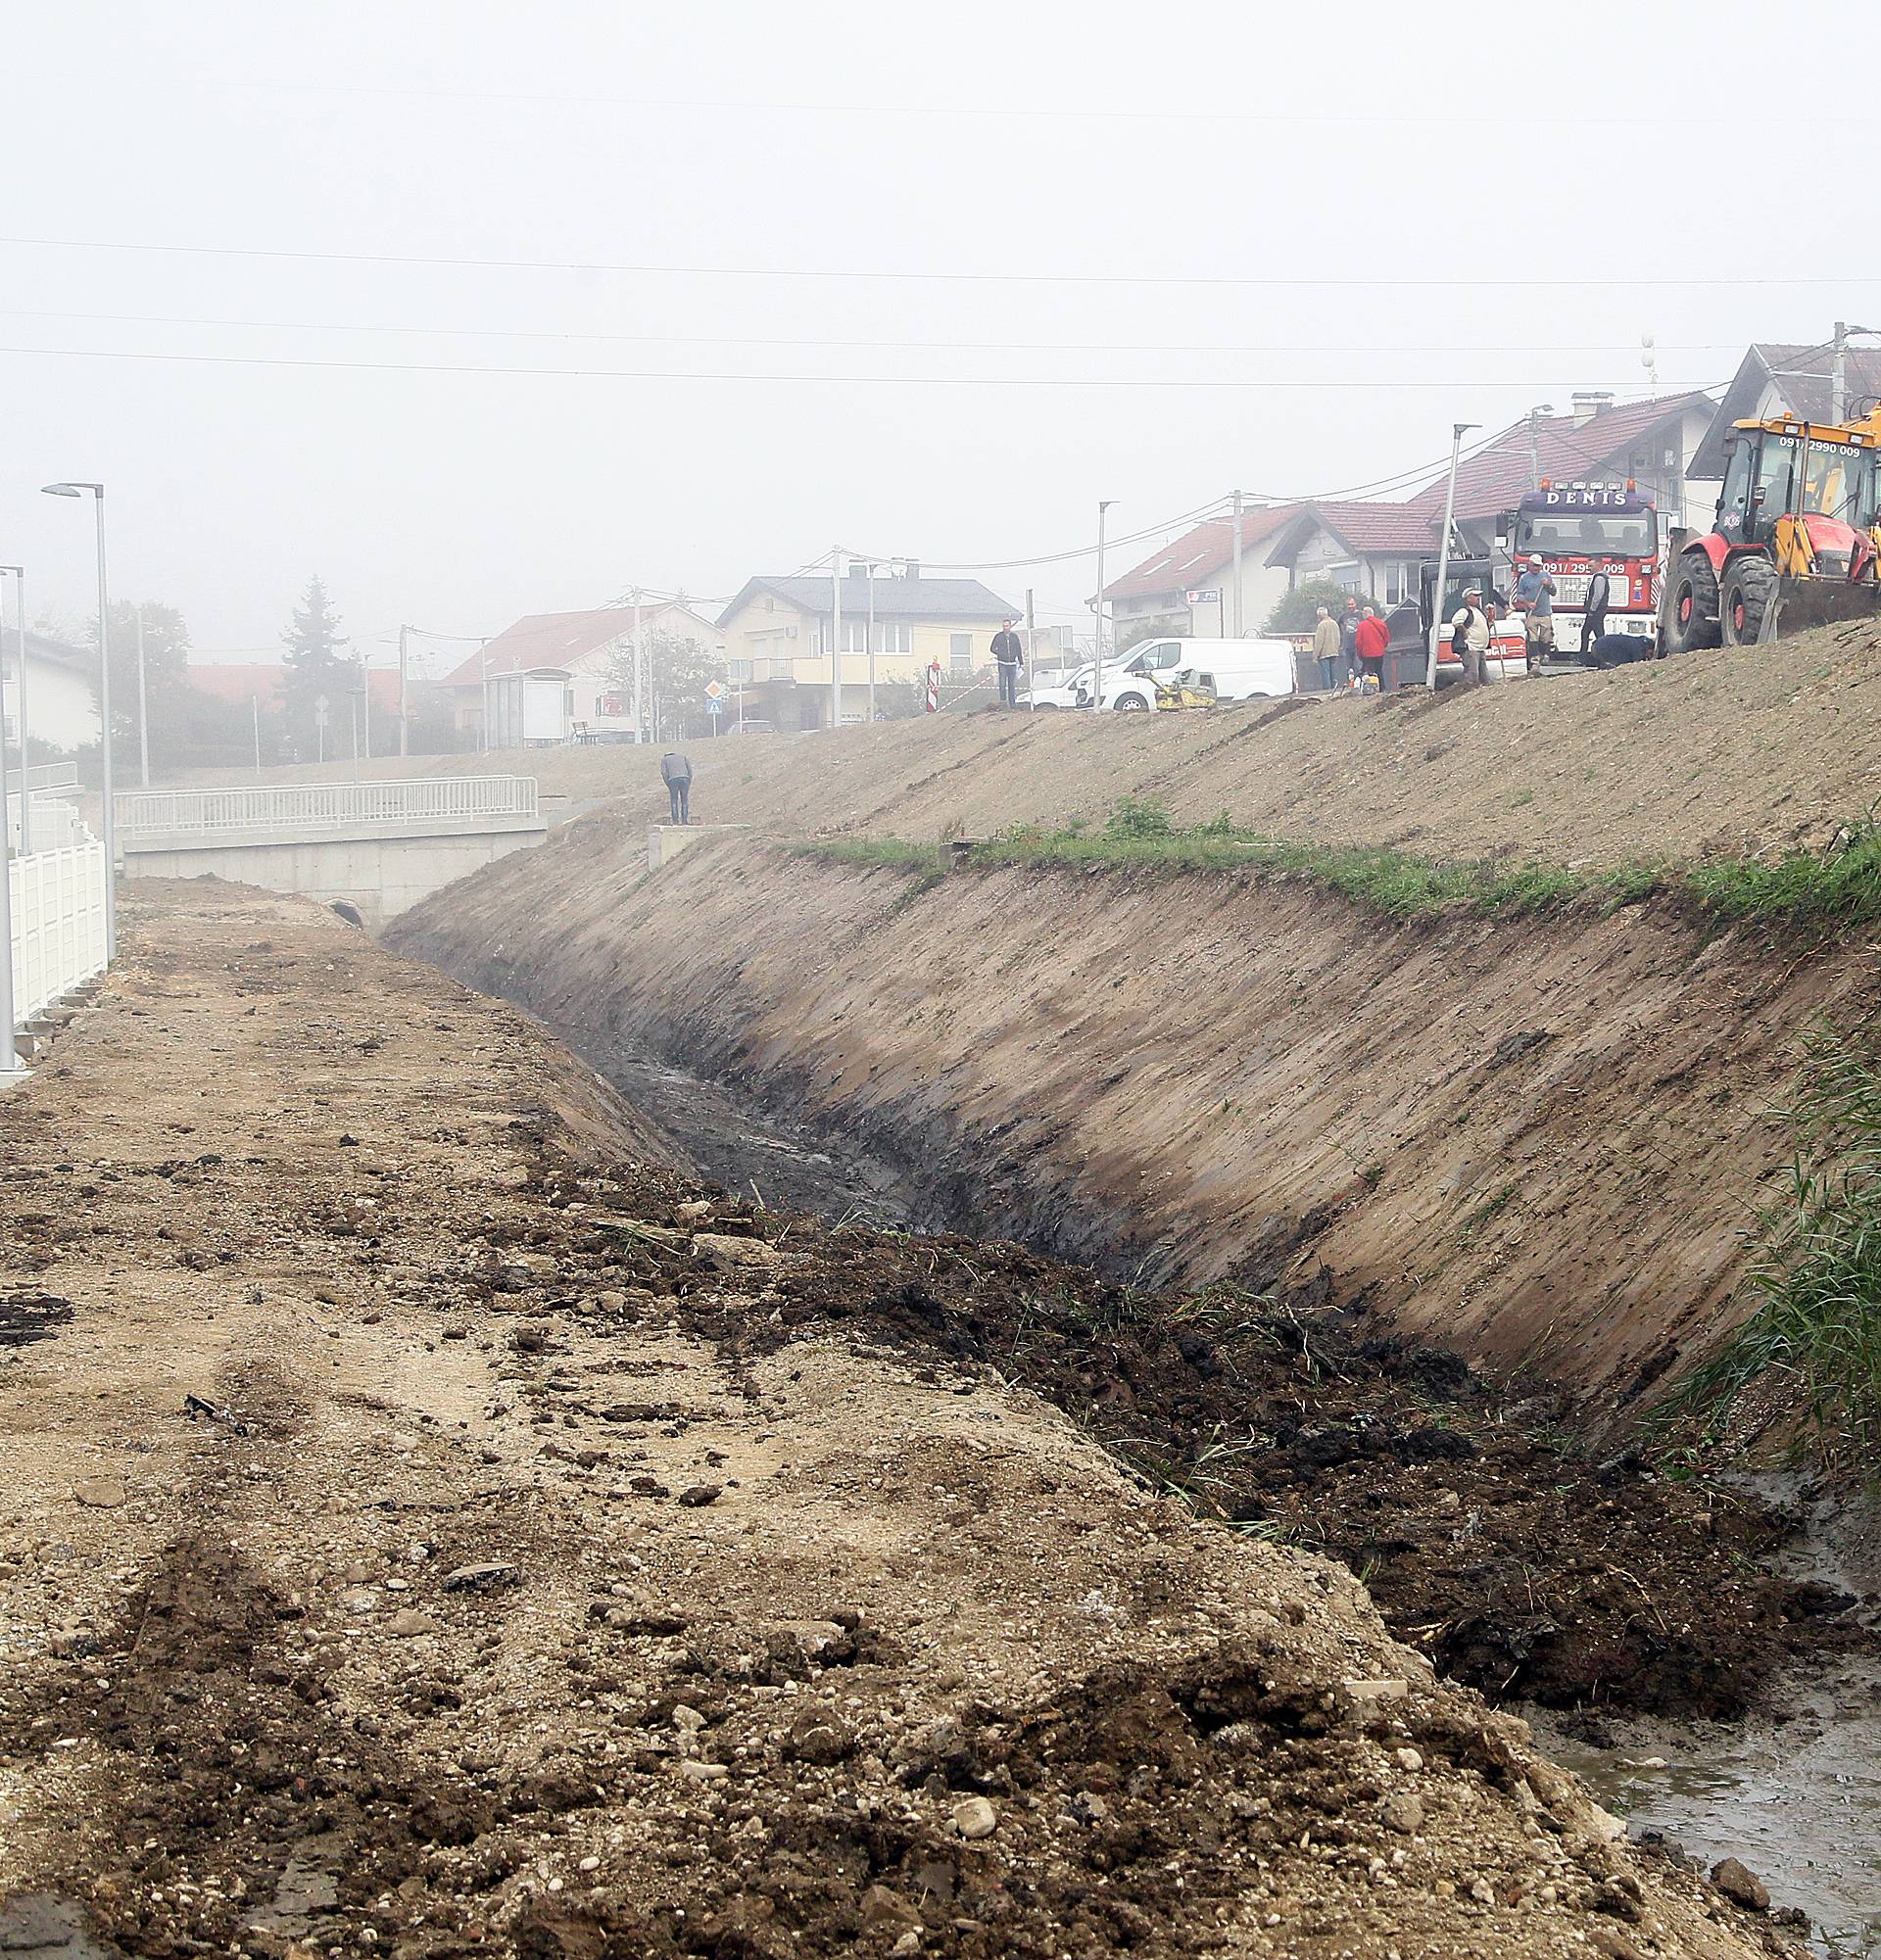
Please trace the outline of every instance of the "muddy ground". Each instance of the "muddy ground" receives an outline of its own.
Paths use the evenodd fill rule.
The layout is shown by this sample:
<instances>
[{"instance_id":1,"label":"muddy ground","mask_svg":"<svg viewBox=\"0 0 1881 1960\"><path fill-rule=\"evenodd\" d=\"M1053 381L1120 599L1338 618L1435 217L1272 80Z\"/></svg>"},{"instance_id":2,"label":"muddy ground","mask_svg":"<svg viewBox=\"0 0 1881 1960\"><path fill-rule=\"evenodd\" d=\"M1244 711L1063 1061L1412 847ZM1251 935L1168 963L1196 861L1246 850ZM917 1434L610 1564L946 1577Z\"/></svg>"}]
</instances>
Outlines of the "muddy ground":
<instances>
[{"instance_id":1,"label":"muddy ground","mask_svg":"<svg viewBox=\"0 0 1881 1960\"><path fill-rule=\"evenodd\" d=\"M17 1948L75 1905L124 1953L902 1954L1741 1955L1782 1938L1666 1856L1640 1857L1525 1735L1390 1638L1341 1566L1210 1521L1132 1479L1076 1424L1004 1379L975 1326L1042 1288L1088 1317L1111 1289L1014 1253L787 1220L647 1165L657 1140L523 1021L293 903L198 885L142 893L113 983L7 1107L0 1200L15 1329L0 1374L8 1473L0 1512L0 1929ZM1146 1360L1183 1334L1143 1336Z\"/></svg>"}]
</instances>

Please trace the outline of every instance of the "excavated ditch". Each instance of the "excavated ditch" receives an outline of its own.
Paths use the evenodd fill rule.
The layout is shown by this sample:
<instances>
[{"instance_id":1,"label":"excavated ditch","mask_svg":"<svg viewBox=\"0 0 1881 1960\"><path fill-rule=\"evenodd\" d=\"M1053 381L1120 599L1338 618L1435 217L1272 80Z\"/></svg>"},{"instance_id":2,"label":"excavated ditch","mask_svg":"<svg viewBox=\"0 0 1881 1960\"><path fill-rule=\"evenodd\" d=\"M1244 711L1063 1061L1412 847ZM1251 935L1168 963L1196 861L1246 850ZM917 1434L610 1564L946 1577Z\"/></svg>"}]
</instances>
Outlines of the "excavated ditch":
<instances>
[{"instance_id":1,"label":"excavated ditch","mask_svg":"<svg viewBox=\"0 0 1881 1960\"><path fill-rule=\"evenodd\" d=\"M1503 1700L1555 1710L1565 1745L1637 1824L1710 1857L1755 1843L1775 1888L1828 1927L1823 1952L1881 1953L1881 1936L1861 1912L1878 1806L1853 1686L1871 1673L1875 1599L1772 1562L1804 1530L1799 1510L1750 1494L1671 1483L1621 1444L1589 1451L1570 1440L1577 1398L1518 1367L1476 1372L1444 1348L1402 1335L1370 1287L1308 1255L1355 1194L1326 1211L1275 1215L1242 1240L1229 1285L1160 1294L1125 1282L1183 1275L1168 1235L1103 1196L1102 1179L1026 1178L977 1078L959 1083L974 1109L950 1116L943 1097L954 1072L938 1066L918 1107L857 1070L844 1020L870 1018L844 991L814 1039L794 1054L769 1002L760 1028L739 1020L747 988L764 985L763 962L720 960L694 998L668 996L675 964L630 950L612 987L602 990L540 962L525 943L476 944L463 930L415 921L400 937L466 980L526 1005L674 1137L706 1176L764 1205L919 1230L981 1230L1030 1242L1036 1251L956 1248L983 1282L963 1299L861 1289L853 1309L995 1365L1075 1413L1148 1478L1182 1487L1204 1513L1339 1557L1366 1581L1391 1627L1447 1672ZM1056 1296L1037 1251L1093 1258L1110 1275ZM1099 1095L1144 1058L1119 1055L1089 1082ZM1548 1040L1489 1044L1509 1068ZM1361 1203L1388 1163L1352 1179ZM831 965L859 951L837 930ZM1063 1062L1042 1076L1061 1101Z\"/></svg>"}]
</instances>

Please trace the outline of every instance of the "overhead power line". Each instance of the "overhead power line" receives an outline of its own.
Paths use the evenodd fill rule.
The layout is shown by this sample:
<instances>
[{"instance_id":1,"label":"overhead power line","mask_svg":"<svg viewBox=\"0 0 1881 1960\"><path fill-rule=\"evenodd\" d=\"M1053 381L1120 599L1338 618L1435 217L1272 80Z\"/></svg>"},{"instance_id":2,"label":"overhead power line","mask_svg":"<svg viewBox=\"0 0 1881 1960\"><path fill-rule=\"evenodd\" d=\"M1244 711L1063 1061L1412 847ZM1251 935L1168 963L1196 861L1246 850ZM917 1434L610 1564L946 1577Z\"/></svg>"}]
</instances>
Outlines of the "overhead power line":
<instances>
[{"instance_id":1,"label":"overhead power line","mask_svg":"<svg viewBox=\"0 0 1881 1960\"><path fill-rule=\"evenodd\" d=\"M1268 377L1080 377L1057 375L844 374L841 373L562 367L479 363L362 360L319 358L8 345L0 353L18 356L208 365L394 373L685 382L797 384L836 386L909 386L1146 390L1439 389L1502 388L1525 391L1551 385L1535 378L1410 378L1393 380L1366 377L1286 379Z\"/></svg>"},{"instance_id":2,"label":"overhead power line","mask_svg":"<svg viewBox=\"0 0 1881 1960\"><path fill-rule=\"evenodd\" d=\"M1055 105L920 104L901 99L849 102L818 102L622 95L588 92L458 89L361 83L236 80L230 86L270 93L339 95L645 111L845 117L878 116L895 120L1010 120L1039 123L1056 122L1218 124L1242 127L1322 125L1455 128L1457 117L1448 110L1417 115L1365 105L1353 110L1312 107L1281 111L1161 110L1124 107L1079 108ZM1636 130L1639 119L1624 114L1558 115L1471 108L1470 127L1610 126ZM1655 112L1654 126L1712 126L1711 118Z\"/></svg>"},{"instance_id":3,"label":"overhead power line","mask_svg":"<svg viewBox=\"0 0 1881 1960\"><path fill-rule=\"evenodd\" d=\"M231 317L74 311L50 309L0 309L0 318L249 330L615 344L757 347L796 349L1029 353L1226 354L1263 355L1316 353L1382 355L1472 354L1524 354L1532 357L1630 353L1634 344L1609 341L1562 345L1449 343L1245 343L984 341L656 333L340 321L264 320ZM1660 343L1662 353L1718 353L1731 351L1732 344Z\"/></svg>"},{"instance_id":4,"label":"overhead power line","mask_svg":"<svg viewBox=\"0 0 1881 1960\"><path fill-rule=\"evenodd\" d=\"M0 246L319 263L756 279L803 279L951 284L1325 290L1405 288L1508 290L1686 288L1756 288L1769 285L1767 275L1626 273L1622 275L1544 278L1454 277L1393 274L1381 271L1346 276L1213 273L1182 274L950 270L871 267L718 265L690 263L345 252L283 248L255 248L0 235ZM1830 286L1842 289L1881 284L1881 274L1806 275L1785 271L1785 286Z\"/></svg>"}]
</instances>

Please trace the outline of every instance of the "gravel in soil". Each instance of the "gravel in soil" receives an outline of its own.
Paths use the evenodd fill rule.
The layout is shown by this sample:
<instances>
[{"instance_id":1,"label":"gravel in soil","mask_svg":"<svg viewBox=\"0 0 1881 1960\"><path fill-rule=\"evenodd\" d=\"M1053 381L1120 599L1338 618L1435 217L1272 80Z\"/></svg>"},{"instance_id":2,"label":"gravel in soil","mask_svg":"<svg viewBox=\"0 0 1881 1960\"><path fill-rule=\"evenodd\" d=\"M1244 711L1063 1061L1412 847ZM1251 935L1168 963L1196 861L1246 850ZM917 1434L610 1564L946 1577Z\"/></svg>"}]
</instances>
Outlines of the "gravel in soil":
<instances>
[{"instance_id":1,"label":"gravel in soil","mask_svg":"<svg viewBox=\"0 0 1881 1960\"><path fill-rule=\"evenodd\" d=\"M1677 1859L1643 1857L1527 1734L1391 1638L1349 1570L1306 1551L1238 1534L1126 1476L1086 1431L1010 1382L1027 1299L1062 1299L1058 1372L1108 1370L1134 1395L1228 1373L1235 1343L1165 1307L1145 1328L1104 1324L1134 1307L1103 1283L1013 1251L787 1220L647 1165L631 1117L517 1015L386 955L312 908L210 886L140 893L112 984L12 1104L0 1150L6 1285L69 1302L72 1319L8 1356L0 1381L9 1471L0 1519L0 1896L82 1903L94 1939L137 1956L470 1955L1097 1954L1717 1956L1790 1949L1773 1914L1742 1911ZM1084 1403L1125 1410L1097 1373Z\"/></svg>"}]
</instances>

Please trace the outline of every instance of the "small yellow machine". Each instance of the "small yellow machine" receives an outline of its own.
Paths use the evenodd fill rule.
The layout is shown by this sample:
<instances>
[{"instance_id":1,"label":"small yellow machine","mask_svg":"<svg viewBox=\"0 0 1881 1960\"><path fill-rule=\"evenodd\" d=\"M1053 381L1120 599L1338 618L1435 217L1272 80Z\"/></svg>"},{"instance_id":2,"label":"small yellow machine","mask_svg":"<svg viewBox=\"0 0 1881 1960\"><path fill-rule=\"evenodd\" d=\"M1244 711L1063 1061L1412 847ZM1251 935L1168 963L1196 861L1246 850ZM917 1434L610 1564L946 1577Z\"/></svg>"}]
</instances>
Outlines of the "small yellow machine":
<instances>
[{"instance_id":1,"label":"small yellow machine","mask_svg":"<svg viewBox=\"0 0 1881 1960\"><path fill-rule=\"evenodd\" d=\"M1160 710L1171 710L1211 707L1217 703L1217 693L1212 676L1191 668L1177 669L1167 680L1158 680L1155 706Z\"/></svg>"}]
</instances>

